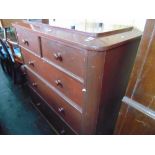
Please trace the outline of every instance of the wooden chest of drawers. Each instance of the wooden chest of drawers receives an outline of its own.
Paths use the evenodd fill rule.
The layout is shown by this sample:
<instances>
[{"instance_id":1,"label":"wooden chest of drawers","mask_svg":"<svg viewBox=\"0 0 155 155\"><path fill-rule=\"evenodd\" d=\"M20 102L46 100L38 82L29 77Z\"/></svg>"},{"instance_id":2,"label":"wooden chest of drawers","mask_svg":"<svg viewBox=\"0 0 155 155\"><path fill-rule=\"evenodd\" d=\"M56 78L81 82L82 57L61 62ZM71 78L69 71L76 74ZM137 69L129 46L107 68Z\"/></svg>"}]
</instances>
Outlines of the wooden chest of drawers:
<instances>
[{"instance_id":1,"label":"wooden chest of drawers","mask_svg":"<svg viewBox=\"0 0 155 155\"><path fill-rule=\"evenodd\" d=\"M33 100L38 107L49 120L52 119L52 123L57 131L61 134L112 134L120 105L119 105L124 93L128 80L129 74L131 70L140 40L141 32L131 27L100 33L90 33L49 26L50 25L27 22L18 22L13 24L16 29L20 47L24 60L30 87L33 95L32 96Z\"/></svg>"}]
</instances>

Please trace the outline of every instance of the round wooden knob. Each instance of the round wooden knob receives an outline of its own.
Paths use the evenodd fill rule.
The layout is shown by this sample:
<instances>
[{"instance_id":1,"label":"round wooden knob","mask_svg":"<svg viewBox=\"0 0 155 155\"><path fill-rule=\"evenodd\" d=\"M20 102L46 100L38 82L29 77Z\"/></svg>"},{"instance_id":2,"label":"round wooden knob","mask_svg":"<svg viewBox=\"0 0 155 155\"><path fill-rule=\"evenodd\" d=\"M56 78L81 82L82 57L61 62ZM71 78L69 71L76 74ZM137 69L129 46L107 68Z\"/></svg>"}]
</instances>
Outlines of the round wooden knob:
<instances>
[{"instance_id":1,"label":"round wooden knob","mask_svg":"<svg viewBox=\"0 0 155 155\"><path fill-rule=\"evenodd\" d=\"M66 134L66 132L63 128L60 132L61 136L62 135Z\"/></svg>"},{"instance_id":2,"label":"round wooden knob","mask_svg":"<svg viewBox=\"0 0 155 155\"><path fill-rule=\"evenodd\" d=\"M60 107L59 109L58 107L58 111L61 113L64 113L64 108Z\"/></svg>"},{"instance_id":3,"label":"round wooden knob","mask_svg":"<svg viewBox=\"0 0 155 155\"><path fill-rule=\"evenodd\" d=\"M61 84L61 80L55 80L56 85L62 87L63 87L62 82Z\"/></svg>"},{"instance_id":4,"label":"round wooden knob","mask_svg":"<svg viewBox=\"0 0 155 155\"><path fill-rule=\"evenodd\" d=\"M34 66L34 61L29 61L28 64L32 66Z\"/></svg>"},{"instance_id":5,"label":"round wooden knob","mask_svg":"<svg viewBox=\"0 0 155 155\"><path fill-rule=\"evenodd\" d=\"M26 75L26 69L24 64L23 65L22 64L20 68L21 70L23 75Z\"/></svg>"},{"instance_id":6,"label":"round wooden knob","mask_svg":"<svg viewBox=\"0 0 155 155\"><path fill-rule=\"evenodd\" d=\"M28 47L29 43L27 40L26 40L22 39L23 44L27 45Z\"/></svg>"},{"instance_id":7,"label":"round wooden knob","mask_svg":"<svg viewBox=\"0 0 155 155\"><path fill-rule=\"evenodd\" d=\"M57 60L62 61L62 57L60 53L54 53L54 58Z\"/></svg>"},{"instance_id":8,"label":"round wooden knob","mask_svg":"<svg viewBox=\"0 0 155 155\"><path fill-rule=\"evenodd\" d=\"M39 106L41 105L39 101L36 105Z\"/></svg>"},{"instance_id":9,"label":"round wooden knob","mask_svg":"<svg viewBox=\"0 0 155 155\"><path fill-rule=\"evenodd\" d=\"M33 82L32 85L33 87L37 87L37 83Z\"/></svg>"}]
</instances>

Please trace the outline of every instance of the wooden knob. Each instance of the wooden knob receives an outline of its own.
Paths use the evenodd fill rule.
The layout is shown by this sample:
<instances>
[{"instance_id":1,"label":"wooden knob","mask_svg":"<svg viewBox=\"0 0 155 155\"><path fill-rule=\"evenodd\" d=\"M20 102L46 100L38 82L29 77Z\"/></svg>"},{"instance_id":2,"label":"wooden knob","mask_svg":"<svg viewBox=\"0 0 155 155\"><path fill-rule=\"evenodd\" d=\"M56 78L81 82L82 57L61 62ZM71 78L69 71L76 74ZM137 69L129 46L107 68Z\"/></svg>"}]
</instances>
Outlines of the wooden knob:
<instances>
[{"instance_id":1,"label":"wooden knob","mask_svg":"<svg viewBox=\"0 0 155 155\"><path fill-rule=\"evenodd\" d=\"M66 132L63 128L60 132L61 135L64 135Z\"/></svg>"},{"instance_id":2,"label":"wooden knob","mask_svg":"<svg viewBox=\"0 0 155 155\"><path fill-rule=\"evenodd\" d=\"M59 109L58 107L58 111L61 113L64 113L64 108L60 107Z\"/></svg>"},{"instance_id":3,"label":"wooden knob","mask_svg":"<svg viewBox=\"0 0 155 155\"><path fill-rule=\"evenodd\" d=\"M54 56L56 60L62 61L62 57L60 53L54 53Z\"/></svg>"},{"instance_id":4,"label":"wooden knob","mask_svg":"<svg viewBox=\"0 0 155 155\"><path fill-rule=\"evenodd\" d=\"M41 104L39 102L35 105L40 106Z\"/></svg>"},{"instance_id":5,"label":"wooden knob","mask_svg":"<svg viewBox=\"0 0 155 155\"><path fill-rule=\"evenodd\" d=\"M29 61L28 64L32 66L34 66L34 61Z\"/></svg>"},{"instance_id":6,"label":"wooden knob","mask_svg":"<svg viewBox=\"0 0 155 155\"><path fill-rule=\"evenodd\" d=\"M33 87L37 87L37 83L33 82L32 85Z\"/></svg>"},{"instance_id":7,"label":"wooden knob","mask_svg":"<svg viewBox=\"0 0 155 155\"><path fill-rule=\"evenodd\" d=\"M26 75L26 69L24 64L23 65L22 64L20 68L21 70L23 75Z\"/></svg>"},{"instance_id":8,"label":"wooden knob","mask_svg":"<svg viewBox=\"0 0 155 155\"><path fill-rule=\"evenodd\" d=\"M62 87L63 87L62 82L61 84L61 80L55 80L56 85Z\"/></svg>"},{"instance_id":9,"label":"wooden knob","mask_svg":"<svg viewBox=\"0 0 155 155\"><path fill-rule=\"evenodd\" d=\"M23 43L24 44L28 46L29 44L29 42L28 41L23 39L22 41Z\"/></svg>"}]
</instances>

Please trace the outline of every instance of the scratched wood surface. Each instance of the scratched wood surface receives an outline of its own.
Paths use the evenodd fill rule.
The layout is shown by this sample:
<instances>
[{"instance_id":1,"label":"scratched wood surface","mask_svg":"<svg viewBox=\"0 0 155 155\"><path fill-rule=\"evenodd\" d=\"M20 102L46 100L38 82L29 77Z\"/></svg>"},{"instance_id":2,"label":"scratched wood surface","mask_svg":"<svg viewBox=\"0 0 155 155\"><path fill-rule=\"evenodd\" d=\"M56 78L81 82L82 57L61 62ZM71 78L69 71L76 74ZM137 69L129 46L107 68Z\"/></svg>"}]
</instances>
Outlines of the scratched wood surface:
<instances>
[{"instance_id":1,"label":"scratched wood surface","mask_svg":"<svg viewBox=\"0 0 155 155\"><path fill-rule=\"evenodd\" d=\"M154 118L155 112L155 63L155 20L151 19L153 20L147 20L144 32L139 49L139 50L134 67L130 80L126 94L126 96L144 106L144 112L140 112L140 110L134 108L130 105L122 103L121 112L120 110L119 117L117 123L116 129L115 130L115 134L155 134L155 122ZM152 110L151 115L152 113L152 118L146 115L147 114L149 109Z\"/></svg>"}]
</instances>

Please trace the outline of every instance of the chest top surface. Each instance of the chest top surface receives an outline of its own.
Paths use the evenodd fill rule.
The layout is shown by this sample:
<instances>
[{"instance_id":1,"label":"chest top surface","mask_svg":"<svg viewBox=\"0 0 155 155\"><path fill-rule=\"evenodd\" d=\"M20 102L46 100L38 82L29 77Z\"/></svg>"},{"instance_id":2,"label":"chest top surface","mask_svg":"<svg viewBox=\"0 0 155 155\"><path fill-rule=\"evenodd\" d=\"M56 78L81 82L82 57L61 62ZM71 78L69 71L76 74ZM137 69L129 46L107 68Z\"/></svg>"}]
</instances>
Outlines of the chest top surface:
<instances>
[{"instance_id":1,"label":"chest top surface","mask_svg":"<svg viewBox=\"0 0 155 155\"><path fill-rule=\"evenodd\" d=\"M22 22L17 22L12 25L16 27L17 28L25 28L25 29L39 33L41 35L61 41L72 44L78 46L87 50L96 51L104 51L120 45L120 44L125 43L134 39L141 37L142 32L133 27L123 26L121 26L117 27L117 26L106 28L104 31L103 27L101 30L96 29L92 32L91 30L89 31L82 29L77 30L61 27L51 26L47 24L44 24L35 22L21 21Z\"/></svg>"}]
</instances>

